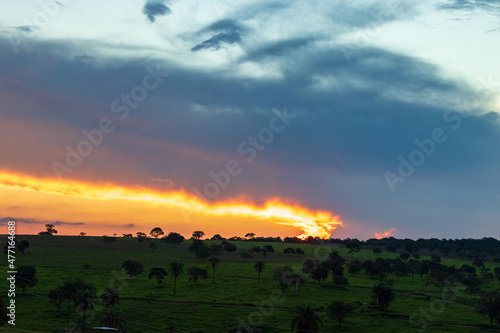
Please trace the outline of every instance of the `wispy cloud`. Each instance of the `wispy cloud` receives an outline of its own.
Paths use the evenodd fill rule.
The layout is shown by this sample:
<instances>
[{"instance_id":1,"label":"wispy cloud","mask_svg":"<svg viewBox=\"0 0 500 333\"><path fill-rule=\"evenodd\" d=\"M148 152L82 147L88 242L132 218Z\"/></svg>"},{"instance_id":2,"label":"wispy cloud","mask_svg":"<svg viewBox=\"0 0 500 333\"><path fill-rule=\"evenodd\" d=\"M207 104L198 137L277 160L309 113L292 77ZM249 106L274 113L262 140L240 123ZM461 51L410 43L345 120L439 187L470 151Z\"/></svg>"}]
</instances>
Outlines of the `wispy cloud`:
<instances>
[{"instance_id":1,"label":"wispy cloud","mask_svg":"<svg viewBox=\"0 0 500 333\"><path fill-rule=\"evenodd\" d=\"M441 5L440 6L441 9L458 10L469 10L482 9L488 11L496 12L500 12L500 1L496 0L449 0L448 2Z\"/></svg>"},{"instance_id":2,"label":"wispy cloud","mask_svg":"<svg viewBox=\"0 0 500 333\"><path fill-rule=\"evenodd\" d=\"M151 177L150 180L154 182L157 182L164 183L168 186L174 186L174 182L171 179L167 178L159 178Z\"/></svg>"},{"instance_id":3,"label":"wispy cloud","mask_svg":"<svg viewBox=\"0 0 500 333\"><path fill-rule=\"evenodd\" d=\"M224 44L231 45L236 44L242 41L241 32L241 28L235 21L226 19L215 22L199 32L202 34L207 33L216 33L216 34L199 44L190 49L193 53L204 49L212 49L217 50L221 48Z\"/></svg>"},{"instance_id":4,"label":"wispy cloud","mask_svg":"<svg viewBox=\"0 0 500 333\"><path fill-rule=\"evenodd\" d=\"M39 224L43 225L48 224L52 224L56 226L63 225L85 225L85 223L81 222L67 222L59 221L41 220L33 218L24 218L6 217L2 217L4 218L0 218L0 224L5 224L10 221L12 221L29 224Z\"/></svg>"}]
</instances>

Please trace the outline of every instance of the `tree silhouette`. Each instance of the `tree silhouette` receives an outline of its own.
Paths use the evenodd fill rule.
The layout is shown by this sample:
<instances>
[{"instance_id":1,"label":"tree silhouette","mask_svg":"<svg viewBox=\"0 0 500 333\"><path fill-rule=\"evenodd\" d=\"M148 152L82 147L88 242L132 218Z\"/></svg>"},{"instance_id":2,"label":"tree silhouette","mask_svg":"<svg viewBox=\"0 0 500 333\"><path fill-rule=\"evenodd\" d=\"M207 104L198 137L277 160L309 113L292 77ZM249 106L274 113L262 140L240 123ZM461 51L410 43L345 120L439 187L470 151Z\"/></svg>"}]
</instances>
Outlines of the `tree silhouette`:
<instances>
[{"instance_id":1,"label":"tree silhouette","mask_svg":"<svg viewBox=\"0 0 500 333\"><path fill-rule=\"evenodd\" d=\"M147 237L148 236L144 233L142 232L138 232L136 233L137 239L137 240L139 244L145 241Z\"/></svg>"},{"instance_id":2,"label":"tree silhouette","mask_svg":"<svg viewBox=\"0 0 500 333\"><path fill-rule=\"evenodd\" d=\"M320 332L323 323L319 316L317 315L312 306L312 302L295 307L291 312L295 315L291 322L291 325L290 325L292 332L300 333L309 332Z\"/></svg>"},{"instance_id":3,"label":"tree silhouette","mask_svg":"<svg viewBox=\"0 0 500 333\"><path fill-rule=\"evenodd\" d=\"M206 270L196 267L191 267L188 269L189 281L194 281L196 285L198 279L203 278L201 279L206 279L208 278L208 274Z\"/></svg>"},{"instance_id":4,"label":"tree silhouette","mask_svg":"<svg viewBox=\"0 0 500 333\"><path fill-rule=\"evenodd\" d=\"M419 274L421 280L423 277L423 275L427 274L430 270L430 261L426 260L423 260L417 264L416 270L416 274Z\"/></svg>"},{"instance_id":5,"label":"tree silhouette","mask_svg":"<svg viewBox=\"0 0 500 333\"><path fill-rule=\"evenodd\" d=\"M55 234L59 233L58 232L55 228L54 224L47 224L45 225L46 229L46 233L51 235Z\"/></svg>"},{"instance_id":6,"label":"tree silhouette","mask_svg":"<svg viewBox=\"0 0 500 333\"><path fill-rule=\"evenodd\" d=\"M399 258L395 258L397 259L394 259L391 268L392 266L392 270L397 277L398 282L400 279L400 277L408 275L408 265Z\"/></svg>"},{"instance_id":7,"label":"tree silhouette","mask_svg":"<svg viewBox=\"0 0 500 333\"><path fill-rule=\"evenodd\" d=\"M344 265L346 260L342 256L341 257L337 251L334 251L329 254L328 260L322 264L326 265L324 266L329 268L332 272L332 281L335 282L335 277L339 277L343 278Z\"/></svg>"},{"instance_id":8,"label":"tree silhouette","mask_svg":"<svg viewBox=\"0 0 500 333\"><path fill-rule=\"evenodd\" d=\"M237 251L237 247L233 244L226 241L223 241L221 244L226 252L235 252Z\"/></svg>"},{"instance_id":9,"label":"tree silhouette","mask_svg":"<svg viewBox=\"0 0 500 333\"><path fill-rule=\"evenodd\" d=\"M203 231L194 231L192 235L192 237L198 240L202 238L205 234Z\"/></svg>"},{"instance_id":10,"label":"tree silhouette","mask_svg":"<svg viewBox=\"0 0 500 333\"><path fill-rule=\"evenodd\" d=\"M157 286L159 287L165 277L167 277L168 274L163 268L159 267L153 267L150 271L148 278L150 279L155 278L157 279Z\"/></svg>"},{"instance_id":11,"label":"tree silhouette","mask_svg":"<svg viewBox=\"0 0 500 333\"><path fill-rule=\"evenodd\" d=\"M494 273L498 281L499 280L500 282L500 266L494 268Z\"/></svg>"},{"instance_id":12,"label":"tree silhouette","mask_svg":"<svg viewBox=\"0 0 500 333\"><path fill-rule=\"evenodd\" d=\"M77 310L78 311L83 313L83 323L85 323L86 316L87 310L93 310L96 302L95 288L91 285L88 285L88 287L84 289L78 290L75 296L75 302Z\"/></svg>"},{"instance_id":13,"label":"tree silhouette","mask_svg":"<svg viewBox=\"0 0 500 333\"><path fill-rule=\"evenodd\" d=\"M122 264L121 268L125 270L129 276L133 277L138 275L142 273L143 269L143 265L136 261L128 260L127 260Z\"/></svg>"},{"instance_id":14,"label":"tree silhouette","mask_svg":"<svg viewBox=\"0 0 500 333\"><path fill-rule=\"evenodd\" d=\"M362 269L361 263L357 260L354 260L353 262L348 265L348 273L352 275L353 276L355 276L355 274L359 273Z\"/></svg>"},{"instance_id":15,"label":"tree silhouette","mask_svg":"<svg viewBox=\"0 0 500 333\"><path fill-rule=\"evenodd\" d=\"M223 254L224 248L222 245L218 244L213 244L209 247L210 249L212 254L217 255Z\"/></svg>"},{"instance_id":16,"label":"tree silhouette","mask_svg":"<svg viewBox=\"0 0 500 333\"><path fill-rule=\"evenodd\" d=\"M102 304L107 308L111 308L118 304L119 304L120 300L119 290L111 286L106 286L103 290L100 296Z\"/></svg>"},{"instance_id":17,"label":"tree silhouette","mask_svg":"<svg viewBox=\"0 0 500 333\"><path fill-rule=\"evenodd\" d=\"M401 253L400 256L401 259L406 261L407 260L412 256L408 253Z\"/></svg>"},{"instance_id":18,"label":"tree silhouette","mask_svg":"<svg viewBox=\"0 0 500 333\"><path fill-rule=\"evenodd\" d=\"M156 239L160 236L164 234L163 230L159 227L157 227L153 228L150 232L150 236L154 237Z\"/></svg>"},{"instance_id":19,"label":"tree silhouette","mask_svg":"<svg viewBox=\"0 0 500 333\"><path fill-rule=\"evenodd\" d=\"M85 303L84 297L85 295L91 298L93 298L89 296L92 295L95 299L95 287L91 284L78 278L74 280L66 280L64 284L60 288L61 293L67 302L67 319L69 323L71 303L73 302L79 311L78 307L81 306L85 309L85 313L89 308L90 304L83 305L84 301ZM88 301L89 303L92 301Z\"/></svg>"},{"instance_id":20,"label":"tree silhouette","mask_svg":"<svg viewBox=\"0 0 500 333\"><path fill-rule=\"evenodd\" d=\"M349 282L347 278L343 276L334 275L333 278L333 283L337 286L345 286L349 284Z\"/></svg>"},{"instance_id":21,"label":"tree silhouette","mask_svg":"<svg viewBox=\"0 0 500 333\"><path fill-rule=\"evenodd\" d=\"M283 251L284 254L288 254L288 255L296 253L295 252L295 250L294 249L289 247L290 248L285 248Z\"/></svg>"},{"instance_id":22,"label":"tree silhouette","mask_svg":"<svg viewBox=\"0 0 500 333\"><path fill-rule=\"evenodd\" d=\"M224 239L220 234L216 234L210 239L213 240L224 240Z\"/></svg>"},{"instance_id":23,"label":"tree silhouette","mask_svg":"<svg viewBox=\"0 0 500 333\"><path fill-rule=\"evenodd\" d=\"M24 255L25 254L25 250L30 247L30 243L26 240L21 240L17 245L17 250L20 252Z\"/></svg>"},{"instance_id":24,"label":"tree silhouette","mask_svg":"<svg viewBox=\"0 0 500 333\"><path fill-rule=\"evenodd\" d=\"M80 231L79 236L86 236L86 232L81 232Z\"/></svg>"},{"instance_id":25,"label":"tree silhouette","mask_svg":"<svg viewBox=\"0 0 500 333\"><path fill-rule=\"evenodd\" d=\"M213 272L213 283L215 279L215 271L219 264L221 260L217 257L210 257L209 260L211 264Z\"/></svg>"},{"instance_id":26,"label":"tree silhouette","mask_svg":"<svg viewBox=\"0 0 500 333\"><path fill-rule=\"evenodd\" d=\"M495 318L500 318L500 293L497 291L491 291L489 292L485 292L481 294L480 299L480 306L478 312L483 315L485 315L489 318L491 327Z\"/></svg>"},{"instance_id":27,"label":"tree silhouette","mask_svg":"<svg viewBox=\"0 0 500 333\"><path fill-rule=\"evenodd\" d=\"M275 249L270 245L264 245L263 247L263 251L266 251L268 253L274 253L275 251Z\"/></svg>"},{"instance_id":28,"label":"tree silhouette","mask_svg":"<svg viewBox=\"0 0 500 333\"><path fill-rule=\"evenodd\" d=\"M359 242L355 241L350 241L352 242L348 242L345 246L350 250L348 252L351 256L351 263L353 260L353 253L358 252L361 250L361 246L360 246Z\"/></svg>"},{"instance_id":29,"label":"tree silhouette","mask_svg":"<svg viewBox=\"0 0 500 333\"><path fill-rule=\"evenodd\" d=\"M258 273L258 280L260 283L260 276L261 274L264 270L266 266L264 262L262 261L258 261L254 264L254 268Z\"/></svg>"},{"instance_id":30,"label":"tree silhouette","mask_svg":"<svg viewBox=\"0 0 500 333\"><path fill-rule=\"evenodd\" d=\"M36 285L38 281L38 280L36 276L36 269L34 266L30 265L28 266L20 266L17 268L17 272L15 282L16 286L21 288L22 290L23 295L25 292L26 287L32 287Z\"/></svg>"},{"instance_id":31,"label":"tree silhouette","mask_svg":"<svg viewBox=\"0 0 500 333\"><path fill-rule=\"evenodd\" d=\"M57 234L58 231L55 228L54 224L45 224L46 230L38 233L38 235L52 235Z\"/></svg>"},{"instance_id":32,"label":"tree silhouette","mask_svg":"<svg viewBox=\"0 0 500 333\"><path fill-rule=\"evenodd\" d=\"M175 246L183 242L186 239L181 235L179 234L174 232L170 232L168 235L168 236L162 238L162 242L163 240L166 244L170 244Z\"/></svg>"},{"instance_id":33,"label":"tree silhouette","mask_svg":"<svg viewBox=\"0 0 500 333\"><path fill-rule=\"evenodd\" d=\"M253 239L255 237L255 233L247 233L245 236L245 238Z\"/></svg>"},{"instance_id":34,"label":"tree silhouette","mask_svg":"<svg viewBox=\"0 0 500 333\"><path fill-rule=\"evenodd\" d=\"M57 289L51 289L48 294L49 302L54 304L57 308L57 312L61 311L60 310L60 308L64 300L65 299L63 293L61 285L55 288Z\"/></svg>"},{"instance_id":35,"label":"tree silhouette","mask_svg":"<svg viewBox=\"0 0 500 333\"><path fill-rule=\"evenodd\" d=\"M198 240L194 239L193 238L192 243L188 248L188 251L192 253L195 253L198 248L202 246L205 246L202 240Z\"/></svg>"},{"instance_id":36,"label":"tree silhouette","mask_svg":"<svg viewBox=\"0 0 500 333\"><path fill-rule=\"evenodd\" d=\"M258 247L253 247L248 250L248 252L253 253L259 253L263 252L263 249L257 246Z\"/></svg>"},{"instance_id":37,"label":"tree silhouette","mask_svg":"<svg viewBox=\"0 0 500 333\"><path fill-rule=\"evenodd\" d=\"M211 249L207 246L203 244L202 246L198 247L195 251L196 257L199 258L208 258L212 253Z\"/></svg>"},{"instance_id":38,"label":"tree silhouette","mask_svg":"<svg viewBox=\"0 0 500 333\"><path fill-rule=\"evenodd\" d=\"M282 267L275 267L273 271L273 278L277 280L280 285L282 291L284 291L288 286L288 284L290 281L289 275L293 274L293 270L288 266L284 266Z\"/></svg>"},{"instance_id":39,"label":"tree silhouette","mask_svg":"<svg viewBox=\"0 0 500 333\"><path fill-rule=\"evenodd\" d=\"M61 287L61 294L62 294L65 301L67 301L67 319L69 323L69 321L71 304L74 299L77 292L77 286L73 280L67 280Z\"/></svg>"},{"instance_id":40,"label":"tree silhouette","mask_svg":"<svg viewBox=\"0 0 500 333\"><path fill-rule=\"evenodd\" d=\"M169 271L174 277L174 296L176 292L176 281L179 276L183 273L184 264L177 261L174 261L170 263L169 267Z\"/></svg>"},{"instance_id":41,"label":"tree silhouette","mask_svg":"<svg viewBox=\"0 0 500 333\"><path fill-rule=\"evenodd\" d=\"M473 262L473 266L475 266L479 268L483 268L485 267L484 265L484 261L480 258L474 258Z\"/></svg>"},{"instance_id":42,"label":"tree silhouette","mask_svg":"<svg viewBox=\"0 0 500 333\"><path fill-rule=\"evenodd\" d=\"M312 274L312 278L318 282L319 283L321 283L321 280L325 281L328 277L328 272L329 272L328 268L323 266L320 266L316 268Z\"/></svg>"},{"instance_id":43,"label":"tree silhouette","mask_svg":"<svg viewBox=\"0 0 500 333\"><path fill-rule=\"evenodd\" d=\"M306 254L305 253L301 248L296 248L295 250L295 254L302 255Z\"/></svg>"},{"instance_id":44,"label":"tree silhouette","mask_svg":"<svg viewBox=\"0 0 500 333\"><path fill-rule=\"evenodd\" d=\"M300 293L300 290L301 286L305 285L306 281L306 277L302 274L294 272L289 275L289 277L290 281L294 288L294 294L295 296L296 288L298 287Z\"/></svg>"},{"instance_id":45,"label":"tree silhouette","mask_svg":"<svg viewBox=\"0 0 500 333\"><path fill-rule=\"evenodd\" d=\"M395 300L395 293L392 287L386 284L380 283L382 284L375 285L372 290L373 295L373 299L377 301L379 308L383 310L387 310L389 304Z\"/></svg>"},{"instance_id":46,"label":"tree silhouette","mask_svg":"<svg viewBox=\"0 0 500 333\"><path fill-rule=\"evenodd\" d=\"M330 317L338 321L338 322L339 328L346 317L350 314L353 313L354 308L353 305L341 300L334 300L328 305L328 309L327 312Z\"/></svg>"}]
</instances>

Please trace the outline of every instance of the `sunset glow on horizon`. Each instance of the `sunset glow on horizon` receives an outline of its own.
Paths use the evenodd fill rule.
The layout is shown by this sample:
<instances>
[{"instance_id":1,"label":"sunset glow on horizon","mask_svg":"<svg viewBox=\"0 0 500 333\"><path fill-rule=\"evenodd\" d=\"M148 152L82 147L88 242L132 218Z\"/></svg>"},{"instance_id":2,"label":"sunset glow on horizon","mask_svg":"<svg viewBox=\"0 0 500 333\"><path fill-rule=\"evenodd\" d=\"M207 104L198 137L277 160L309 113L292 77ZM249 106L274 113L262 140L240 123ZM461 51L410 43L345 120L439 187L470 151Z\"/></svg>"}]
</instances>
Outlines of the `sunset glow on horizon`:
<instances>
[{"instance_id":1,"label":"sunset glow on horizon","mask_svg":"<svg viewBox=\"0 0 500 333\"><path fill-rule=\"evenodd\" d=\"M382 233L375 233L374 237L377 239L381 239L390 237L394 237L394 233L396 230L396 228L393 228L389 230Z\"/></svg>"},{"instance_id":2,"label":"sunset glow on horizon","mask_svg":"<svg viewBox=\"0 0 500 333\"><path fill-rule=\"evenodd\" d=\"M258 220L269 223L295 227L302 231L300 238L305 238L309 236L324 238L329 238L334 230L343 224L339 217L329 212L323 211L313 211L296 203L286 202L279 198L268 198L262 205L257 205L247 200L240 198L211 203L202 201L197 197L184 191L176 191L162 192L142 187L132 188L121 187L113 184L90 184L74 181L60 181L53 179L38 179L34 177L2 171L0 175L0 187L8 189L16 189L29 192L35 192L41 195L57 195L96 202L116 200L121 201L125 205L129 202L140 202L180 209L184 215L199 214L214 218L233 216L237 218L246 218ZM262 236L266 231L259 231ZM197 226L198 230L203 227Z\"/></svg>"}]
</instances>

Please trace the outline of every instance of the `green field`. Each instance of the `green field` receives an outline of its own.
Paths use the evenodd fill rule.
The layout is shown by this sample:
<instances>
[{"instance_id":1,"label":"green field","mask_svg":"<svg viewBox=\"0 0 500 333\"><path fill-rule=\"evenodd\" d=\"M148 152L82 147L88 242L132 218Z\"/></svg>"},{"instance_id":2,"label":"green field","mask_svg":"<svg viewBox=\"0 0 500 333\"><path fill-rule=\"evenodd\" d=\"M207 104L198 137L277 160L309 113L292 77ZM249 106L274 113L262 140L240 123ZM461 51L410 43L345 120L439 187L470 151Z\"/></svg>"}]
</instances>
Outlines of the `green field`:
<instances>
[{"instance_id":1,"label":"green field","mask_svg":"<svg viewBox=\"0 0 500 333\"><path fill-rule=\"evenodd\" d=\"M267 245L259 242L230 242L238 246L238 252L219 254L221 260L212 283L212 269L207 259L197 259L194 254L187 252L191 241L186 241L175 247L153 239L139 245L135 238L120 238L114 243L105 245L100 237L40 236L18 236L18 240L27 239L31 245L24 255L17 253L16 265L33 265L37 268L38 284L22 295L19 289L16 294L16 326L6 325L0 331L17 332L31 331L46 332L63 332L67 321L65 302L59 313L47 296L48 292L70 278L80 278L95 285L97 293L111 283L120 290L121 301L115 308L125 314L127 332L163 332L168 323L174 323L180 332L225 332L238 326L238 322L263 322L264 332L290 332L291 308L303 303L313 303L316 308L326 308L330 301L337 299L363 303L339 328L334 320L329 318L324 310L317 310L324 323L323 332L486 332L499 330L499 324L490 328L488 319L479 315L475 309L475 303L458 284L453 293L459 297L442 301L440 291L434 286L425 286L418 275L413 283L410 276L401 277L399 281L393 276L397 299L389 307L387 312L366 308L372 300L371 288L380 281L366 275L363 271L352 277L346 270L345 276L349 279L349 286L337 287L332 283L331 276L320 284L309 278L299 293L293 294L293 288L287 288L282 295L278 282L273 279L273 267L288 265L299 271L305 258L323 256L335 249L350 262L350 256L344 247L281 243L269 243L277 252L269 253L264 260L260 254L254 254L254 258L245 261L240 258L240 253L252 247ZM173 259L184 263L184 274L178 278L176 296L173 295L173 278L170 274L159 288L155 279L147 279L150 268L157 266L167 269ZM144 267L144 273L132 279L122 279L121 264L128 259L139 261ZM187 268L192 266L208 269L209 278L196 283L188 281ZM377 255L368 250L362 250L354 255L354 260L374 260L378 257L395 258L398 253L384 253ZM256 260L265 261L266 267L259 282L253 266ZM285 255L282 250L287 247L301 247L306 255ZM472 262L455 259L443 259L442 263L459 267L463 264ZM95 319L96 327L100 309L97 305L95 311L89 311L86 317ZM70 321L75 321L82 316L71 306ZM484 289L496 289L500 283L496 280L485 285ZM409 316L412 320L387 316L387 314ZM8 290L6 280L2 278L1 287L4 292ZM7 272L7 262L5 256L0 269ZM148 247L151 242L157 242L158 249ZM219 244L221 241L206 241L207 244ZM486 263L486 267L493 268L496 264ZM2 236L3 245L7 236Z\"/></svg>"}]
</instances>

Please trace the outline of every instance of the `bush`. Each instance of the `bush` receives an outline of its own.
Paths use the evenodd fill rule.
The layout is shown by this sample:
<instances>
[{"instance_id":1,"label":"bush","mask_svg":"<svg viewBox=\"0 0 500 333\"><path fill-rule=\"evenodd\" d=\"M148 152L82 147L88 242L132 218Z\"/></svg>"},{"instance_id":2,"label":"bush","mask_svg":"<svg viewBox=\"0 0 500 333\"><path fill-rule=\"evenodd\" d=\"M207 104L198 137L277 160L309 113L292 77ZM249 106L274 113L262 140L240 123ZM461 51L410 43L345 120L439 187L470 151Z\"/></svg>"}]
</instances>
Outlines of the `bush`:
<instances>
[{"instance_id":1,"label":"bush","mask_svg":"<svg viewBox=\"0 0 500 333\"><path fill-rule=\"evenodd\" d=\"M337 286L345 286L349 284L348 279L342 276L334 276L333 279L334 284Z\"/></svg>"},{"instance_id":2,"label":"bush","mask_svg":"<svg viewBox=\"0 0 500 333\"><path fill-rule=\"evenodd\" d=\"M136 261L128 260L124 262L123 263L121 267L122 268L126 271L128 275L133 277L142 273L143 269L143 265Z\"/></svg>"}]
</instances>

